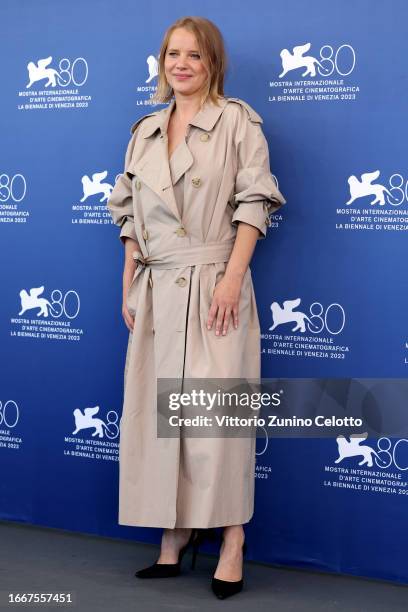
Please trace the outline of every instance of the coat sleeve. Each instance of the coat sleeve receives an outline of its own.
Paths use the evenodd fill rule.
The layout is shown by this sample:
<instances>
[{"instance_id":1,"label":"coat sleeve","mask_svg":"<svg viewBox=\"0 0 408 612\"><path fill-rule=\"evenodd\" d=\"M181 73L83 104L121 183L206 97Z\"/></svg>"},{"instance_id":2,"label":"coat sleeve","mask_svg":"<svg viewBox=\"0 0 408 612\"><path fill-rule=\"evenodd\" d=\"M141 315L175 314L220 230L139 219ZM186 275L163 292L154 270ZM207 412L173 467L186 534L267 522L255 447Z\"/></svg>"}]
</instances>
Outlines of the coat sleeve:
<instances>
[{"instance_id":1,"label":"coat sleeve","mask_svg":"<svg viewBox=\"0 0 408 612\"><path fill-rule=\"evenodd\" d=\"M134 146L134 137L133 135L128 144L125 156L125 161L124 172L118 178L107 202L107 206L113 220L114 224L120 227L119 239L124 243L127 236L137 242L134 223L133 207L132 188L131 181L125 170L128 166L131 159L132 153Z\"/></svg>"},{"instance_id":2,"label":"coat sleeve","mask_svg":"<svg viewBox=\"0 0 408 612\"><path fill-rule=\"evenodd\" d=\"M235 182L235 188L232 200L234 211L231 222L236 225L241 221L257 227L260 232L258 239L262 239L266 237L267 228L271 223L269 216L287 202L278 189L270 171L269 152L268 145L261 127L262 120L256 112L248 113L245 108L241 108L239 115L239 120L236 132L237 162L237 170Z\"/></svg>"}]
</instances>

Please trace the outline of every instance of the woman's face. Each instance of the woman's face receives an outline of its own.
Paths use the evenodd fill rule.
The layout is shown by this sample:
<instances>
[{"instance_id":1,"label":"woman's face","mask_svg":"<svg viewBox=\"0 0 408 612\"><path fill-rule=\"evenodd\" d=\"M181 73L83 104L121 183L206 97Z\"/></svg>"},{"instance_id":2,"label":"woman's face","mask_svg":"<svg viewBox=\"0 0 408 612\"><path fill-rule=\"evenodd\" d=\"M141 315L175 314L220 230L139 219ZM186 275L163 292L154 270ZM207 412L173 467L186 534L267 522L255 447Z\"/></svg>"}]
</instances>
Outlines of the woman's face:
<instances>
[{"instance_id":1,"label":"woman's face","mask_svg":"<svg viewBox=\"0 0 408 612\"><path fill-rule=\"evenodd\" d=\"M175 93L188 96L199 92L202 88L206 80L207 72L200 56L196 39L192 33L183 28L178 28L173 31L170 37L165 57L164 65L166 78L169 84L173 89Z\"/></svg>"}]
</instances>

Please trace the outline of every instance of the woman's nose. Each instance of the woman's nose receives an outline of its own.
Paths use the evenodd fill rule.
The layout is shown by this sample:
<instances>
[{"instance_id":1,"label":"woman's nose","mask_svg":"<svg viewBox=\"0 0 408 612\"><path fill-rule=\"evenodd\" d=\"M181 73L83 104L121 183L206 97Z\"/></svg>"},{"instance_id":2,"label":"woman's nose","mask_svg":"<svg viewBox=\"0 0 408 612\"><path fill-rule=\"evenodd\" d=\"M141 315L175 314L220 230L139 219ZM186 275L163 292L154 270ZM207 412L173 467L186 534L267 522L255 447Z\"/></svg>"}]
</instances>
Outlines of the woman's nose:
<instances>
[{"instance_id":1,"label":"woman's nose","mask_svg":"<svg viewBox=\"0 0 408 612\"><path fill-rule=\"evenodd\" d=\"M186 66L186 58L185 58L181 56L178 59L177 63L177 67L179 67L181 68Z\"/></svg>"}]
</instances>

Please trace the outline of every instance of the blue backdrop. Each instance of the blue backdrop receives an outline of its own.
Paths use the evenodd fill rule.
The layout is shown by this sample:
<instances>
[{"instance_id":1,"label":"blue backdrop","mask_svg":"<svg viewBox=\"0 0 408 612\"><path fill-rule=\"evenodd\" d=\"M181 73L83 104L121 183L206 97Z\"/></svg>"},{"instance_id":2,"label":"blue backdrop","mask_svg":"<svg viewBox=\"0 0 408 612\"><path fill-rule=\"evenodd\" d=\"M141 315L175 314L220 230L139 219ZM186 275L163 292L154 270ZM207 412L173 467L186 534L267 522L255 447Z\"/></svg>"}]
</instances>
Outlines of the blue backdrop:
<instances>
[{"instance_id":1,"label":"blue backdrop","mask_svg":"<svg viewBox=\"0 0 408 612\"><path fill-rule=\"evenodd\" d=\"M122 246L105 204L123 163L131 125L150 110L149 100L158 82L150 56L157 56L164 31L177 18L192 13L190 2L144 4L142 8L130 0L57 3L47 0L0 3L2 77L0 171L0 267L1 275L0 326L2 359L0 393L0 518L141 541L160 542L161 529L126 528L117 524L118 436L127 330L121 318ZM252 267L262 332L263 377L310 378L405 377L408 360L406 237L408 213L406 28L408 5L402 0L313 1L235 2L233 6L197 0L193 13L213 20L224 34L230 62L225 95L243 98L263 116L272 170L288 205L273 217L267 240L258 243ZM406 475L408 464L405 438L367 439L367 445L390 455L386 469L377 460L358 475L360 456L339 459L335 439L286 439L258 440L255 516L247 528L250 559L407 582ZM102 435L87 430L75 431L75 411L98 406ZM405 394L384 394L382 406L405 405ZM293 323L280 323L280 310L293 311ZM341 486L346 482L360 483L359 487Z\"/></svg>"}]
</instances>

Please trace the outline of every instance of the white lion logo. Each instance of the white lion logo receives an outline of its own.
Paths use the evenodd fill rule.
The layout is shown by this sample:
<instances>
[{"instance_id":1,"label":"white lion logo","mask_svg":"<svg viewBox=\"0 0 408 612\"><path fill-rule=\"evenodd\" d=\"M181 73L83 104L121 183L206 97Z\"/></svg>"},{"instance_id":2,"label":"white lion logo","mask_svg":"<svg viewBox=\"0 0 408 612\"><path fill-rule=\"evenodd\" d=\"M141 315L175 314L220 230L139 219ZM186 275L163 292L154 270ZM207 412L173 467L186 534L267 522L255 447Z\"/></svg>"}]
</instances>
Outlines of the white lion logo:
<instances>
[{"instance_id":1,"label":"white lion logo","mask_svg":"<svg viewBox=\"0 0 408 612\"><path fill-rule=\"evenodd\" d=\"M387 463L382 461L381 457L377 454L375 450L368 445L360 446L358 445L368 437L368 433L365 432L360 434L352 434L348 442L344 435L339 435L336 439L338 446L339 457L335 461L336 464L348 457L356 457L361 455L364 458L357 464L361 466L367 463L367 467L373 467L373 462L372 455L374 455L378 458L380 462Z\"/></svg>"},{"instance_id":2,"label":"white lion logo","mask_svg":"<svg viewBox=\"0 0 408 612\"><path fill-rule=\"evenodd\" d=\"M301 299L299 298L293 300L287 300L283 302L283 309L278 302L272 302L271 307L273 324L268 331L272 331L279 325L290 322L295 322L296 324L292 330L293 332L297 331L306 332L305 321L307 321L314 327L316 327L306 314L299 311L295 313L293 309L300 305Z\"/></svg>"},{"instance_id":3,"label":"white lion logo","mask_svg":"<svg viewBox=\"0 0 408 612\"><path fill-rule=\"evenodd\" d=\"M83 189L83 196L79 202L84 202L89 196L101 193L102 195L101 199L98 201L102 202L108 200L113 189L113 186L107 182L103 183L101 181L106 178L108 171L104 171L102 172L93 174L91 180L86 174L81 178Z\"/></svg>"},{"instance_id":4,"label":"white lion logo","mask_svg":"<svg viewBox=\"0 0 408 612\"><path fill-rule=\"evenodd\" d=\"M286 75L289 71L305 67L306 71L302 73L302 77L309 76L313 77L316 76L316 71L315 64L319 65L324 72L325 70L324 66L313 56L303 56L303 53L307 52L311 47L311 43L306 43L306 44L293 47L293 54L287 49L283 49L280 54L282 62L282 71L278 78L281 78Z\"/></svg>"},{"instance_id":5,"label":"white lion logo","mask_svg":"<svg viewBox=\"0 0 408 612\"><path fill-rule=\"evenodd\" d=\"M27 310L35 308L40 308L40 311L35 315L38 316L43 315L48 318L48 308L50 308L56 315L58 312L46 298L41 298L37 297L44 291L44 286L36 288L31 288L29 294L25 289L21 290L19 294L21 299L21 311L17 314L21 315Z\"/></svg>"},{"instance_id":6,"label":"white lion logo","mask_svg":"<svg viewBox=\"0 0 408 612\"><path fill-rule=\"evenodd\" d=\"M369 173L365 173L361 175L361 183L356 176L352 175L348 178L348 181L350 189L350 199L345 203L348 205L358 198L370 195L375 195L374 199L369 203L372 205L379 204L384 206L385 202L384 193L387 193L391 198L396 199L386 187L380 184L372 184L372 181L376 180L380 175L380 171L379 170Z\"/></svg>"},{"instance_id":7,"label":"white lion logo","mask_svg":"<svg viewBox=\"0 0 408 612\"><path fill-rule=\"evenodd\" d=\"M146 60L148 67L149 76L148 79L144 82L148 83L154 78L158 75L158 62L156 58L152 55L150 55Z\"/></svg>"},{"instance_id":8,"label":"white lion logo","mask_svg":"<svg viewBox=\"0 0 408 612\"><path fill-rule=\"evenodd\" d=\"M99 412L99 405L94 407L89 407L84 409L84 413L83 414L79 408L75 409L73 413L76 427L72 434L76 434L83 429L93 428L96 430L92 433L92 437L98 435L99 439L103 437L104 427L109 433L109 429L102 419L98 418L93 418L93 416Z\"/></svg>"},{"instance_id":9,"label":"white lion logo","mask_svg":"<svg viewBox=\"0 0 408 612\"><path fill-rule=\"evenodd\" d=\"M38 66L34 62L30 62L27 64L27 68L29 75L29 82L26 86L26 88L31 87L33 83L44 79L48 79L44 86L47 87L50 85L53 87L56 87L56 77L60 77L59 73L55 69L51 68L46 68L52 60L52 55L47 58L38 60Z\"/></svg>"}]
</instances>

